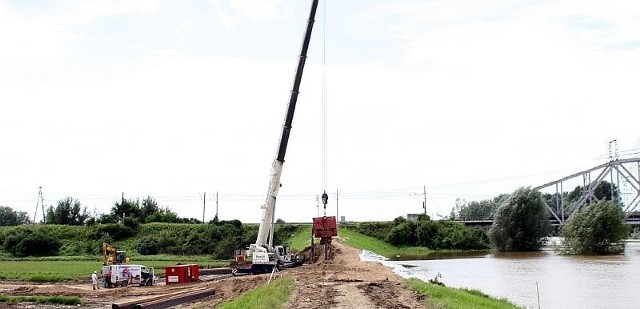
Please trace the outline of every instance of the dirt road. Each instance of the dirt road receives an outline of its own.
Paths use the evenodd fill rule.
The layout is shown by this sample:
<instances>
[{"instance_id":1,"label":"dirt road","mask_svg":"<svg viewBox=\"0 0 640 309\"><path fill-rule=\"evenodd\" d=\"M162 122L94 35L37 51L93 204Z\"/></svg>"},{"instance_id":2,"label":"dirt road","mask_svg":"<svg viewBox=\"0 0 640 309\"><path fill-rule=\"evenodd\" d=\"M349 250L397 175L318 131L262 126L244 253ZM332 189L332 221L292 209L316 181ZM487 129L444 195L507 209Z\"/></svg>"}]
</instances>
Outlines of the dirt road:
<instances>
[{"instance_id":1,"label":"dirt road","mask_svg":"<svg viewBox=\"0 0 640 309\"><path fill-rule=\"evenodd\" d=\"M296 282L296 288L287 307L289 309L352 308L370 309L377 308L426 308L426 301L421 299L419 295L409 290L406 286L403 279L391 271L391 269L376 262L361 262L359 256L360 251L339 242L333 242L334 259L320 262L287 271L287 275L292 276Z\"/></svg>"},{"instance_id":2,"label":"dirt road","mask_svg":"<svg viewBox=\"0 0 640 309\"><path fill-rule=\"evenodd\" d=\"M279 272L277 276L289 276L295 279L296 288L286 308L291 309L314 309L337 308L362 309L385 308L427 308L427 302L418 295L407 288L403 279L394 273L390 269L375 262L364 262L359 259L360 251L334 240L333 247L334 259L327 261L323 261ZM241 295L247 291L267 283L268 275L259 275L230 278L208 282L168 286L161 284L151 287L138 287L132 286L120 288L92 290L90 281L73 284L25 284L17 282L0 282L0 293L8 295L57 295L78 296L85 302L85 306L92 308L109 308L113 303L167 294L183 290L205 287L215 290L215 296L195 303L183 304L180 308L210 308ZM8 305L0 303L0 307L27 308L44 308L40 305L18 304Z\"/></svg>"}]
</instances>

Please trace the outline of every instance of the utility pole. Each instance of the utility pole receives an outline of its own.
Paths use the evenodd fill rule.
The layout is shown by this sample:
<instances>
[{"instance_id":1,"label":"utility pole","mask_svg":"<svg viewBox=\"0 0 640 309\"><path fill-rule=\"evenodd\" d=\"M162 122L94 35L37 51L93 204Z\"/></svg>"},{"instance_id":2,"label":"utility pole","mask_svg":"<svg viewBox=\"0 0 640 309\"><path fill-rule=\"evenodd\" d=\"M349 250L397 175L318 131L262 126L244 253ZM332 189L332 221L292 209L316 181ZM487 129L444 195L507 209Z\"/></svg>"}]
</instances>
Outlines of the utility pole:
<instances>
[{"instance_id":1,"label":"utility pole","mask_svg":"<svg viewBox=\"0 0 640 309\"><path fill-rule=\"evenodd\" d=\"M203 199L203 212L202 221L204 225L205 222L205 217L206 201L206 192L204 192Z\"/></svg>"},{"instance_id":2,"label":"utility pole","mask_svg":"<svg viewBox=\"0 0 640 309\"><path fill-rule=\"evenodd\" d=\"M41 200L41 205L43 216L43 224L46 224L45 208L44 203L44 199L42 194L40 194Z\"/></svg>"},{"instance_id":3,"label":"utility pole","mask_svg":"<svg viewBox=\"0 0 640 309\"><path fill-rule=\"evenodd\" d=\"M426 186L423 186L423 198L424 196L423 205L424 213L427 214L426 207Z\"/></svg>"},{"instance_id":4,"label":"utility pole","mask_svg":"<svg viewBox=\"0 0 640 309\"><path fill-rule=\"evenodd\" d=\"M43 223L44 221L44 208L42 192L42 188L40 185L37 201L36 208L34 214L33 224L37 223L36 222L37 211L39 206L41 206L43 209Z\"/></svg>"},{"instance_id":5,"label":"utility pole","mask_svg":"<svg viewBox=\"0 0 640 309\"><path fill-rule=\"evenodd\" d=\"M218 214L218 206L219 208L218 199L218 193L216 190L216 208L215 217L218 218L219 221Z\"/></svg>"},{"instance_id":6,"label":"utility pole","mask_svg":"<svg viewBox=\"0 0 640 309\"><path fill-rule=\"evenodd\" d=\"M340 222L339 211L339 193L337 188L336 191L336 216L337 222Z\"/></svg>"}]
</instances>

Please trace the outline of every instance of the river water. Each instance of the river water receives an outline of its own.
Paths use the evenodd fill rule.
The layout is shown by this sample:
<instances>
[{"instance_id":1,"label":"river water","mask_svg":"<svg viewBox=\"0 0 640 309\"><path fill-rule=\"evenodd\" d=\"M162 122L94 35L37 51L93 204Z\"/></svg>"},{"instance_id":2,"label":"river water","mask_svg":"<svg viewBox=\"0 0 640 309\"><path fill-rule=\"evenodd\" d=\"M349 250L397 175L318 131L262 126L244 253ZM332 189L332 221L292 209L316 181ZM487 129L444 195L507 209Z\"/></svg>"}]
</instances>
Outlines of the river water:
<instances>
[{"instance_id":1,"label":"river water","mask_svg":"<svg viewBox=\"0 0 640 309\"><path fill-rule=\"evenodd\" d=\"M549 249L534 253L480 254L472 256L442 258L442 256L432 260L395 261L391 263L409 266L410 273L424 280L434 278L439 272L442 276L439 280L448 286L476 289L495 297L508 299L517 305L529 308L574 308L640 308L640 242L627 242L624 255L612 256L562 256Z\"/></svg>"}]
</instances>

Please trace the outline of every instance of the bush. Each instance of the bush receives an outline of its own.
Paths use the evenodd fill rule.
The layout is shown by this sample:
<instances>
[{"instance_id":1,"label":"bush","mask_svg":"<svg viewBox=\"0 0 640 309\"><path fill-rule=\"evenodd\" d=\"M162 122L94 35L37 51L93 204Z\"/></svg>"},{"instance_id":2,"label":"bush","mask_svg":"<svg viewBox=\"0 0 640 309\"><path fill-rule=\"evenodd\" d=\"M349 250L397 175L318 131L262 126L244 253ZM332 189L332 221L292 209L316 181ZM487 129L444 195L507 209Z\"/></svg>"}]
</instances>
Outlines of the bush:
<instances>
[{"instance_id":1,"label":"bush","mask_svg":"<svg viewBox=\"0 0 640 309\"><path fill-rule=\"evenodd\" d=\"M124 225L115 223L109 224L103 224L97 225L92 227L93 230L92 234L92 238L96 240L100 239L104 236L107 235L114 240L122 240L136 235L136 231L133 229Z\"/></svg>"},{"instance_id":2,"label":"bush","mask_svg":"<svg viewBox=\"0 0 640 309\"><path fill-rule=\"evenodd\" d=\"M394 226L391 230L387 237L386 241L396 246L411 245L415 244L416 239L415 235L416 225L414 222L406 221Z\"/></svg>"},{"instance_id":3,"label":"bush","mask_svg":"<svg viewBox=\"0 0 640 309\"><path fill-rule=\"evenodd\" d=\"M5 237L3 245L3 250L10 253L14 256L18 257L33 256L38 256L57 255L61 244L59 240L46 233L44 229L40 228L36 229L20 228L12 231Z\"/></svg>"},{"instance_id":4,"label":"bush","mask_svg":"<svg viewBox=\"0 0 640 309\"><path fill-rule=\"evenodd\" d=\"M624 252L623 239L629 235L628 227L625 224L624 215L621 209L612 202L603 200L597 203L587 205L582 209L573 213L562 229L562 236L565 236L564 243L567 249L565 253L578 254L618 254Z\"/></svg>"},{"instance_id":5,"label":"bush","mask_svg":"<svg viewBox=\"0 0 640 309\"><path fill-rule=\"evenodd\" d=\"M139 240L138 244L136 246L136 251L142 255L155 255L160 253L161 251L160 240L156 237L152 236L148 236Z\"/></svg>"}]
</instances>

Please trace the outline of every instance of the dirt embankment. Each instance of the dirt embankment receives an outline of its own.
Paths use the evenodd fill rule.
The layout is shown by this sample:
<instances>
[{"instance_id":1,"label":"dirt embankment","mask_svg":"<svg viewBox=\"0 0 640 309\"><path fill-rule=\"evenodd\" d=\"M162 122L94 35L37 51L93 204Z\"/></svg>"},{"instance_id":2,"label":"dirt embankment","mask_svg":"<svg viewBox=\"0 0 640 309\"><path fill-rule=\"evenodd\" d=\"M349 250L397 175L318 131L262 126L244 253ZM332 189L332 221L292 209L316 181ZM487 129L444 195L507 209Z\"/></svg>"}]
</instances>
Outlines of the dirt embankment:
<instances>
[{"instance_id":1,"label":"dirt embankment","mask_svg":"<svg viewBox=\"0 0 640 309\"><path fill-rule=\"evenodd\" d=\"M293 277L296 282L296 288L287 307L289 309L351 308L352 309L395 308L426 308L426 301L419 295L411 291L406 285L403 279L394 273L390 269L375 262L361 262L359 256L360 251L339 242L333 242L334 259L326 261L322 260L314 264L288 270L286 274Z\"/></svg>"},{"instance_id":2,"label":"dirt embankment","mask_svg":"<svg viewBox=\"0 0 640 309\"><path fill-rule=\"evenodd\" d=\"M336 241L333 244L333 259L326 261L322 260L315 263L279 272L277 276L290 276L296 281L296 287L286 309L314 309L337 308L362 309L385 308L428 308L426 300L409 289L402 278L394 273L390 269L375 262L364 262L359 259L360 251ZM92 290L90 280L80 284L40 284L0 283L0 293L7 295L55 295L78 296L84 301L86 306L92 308L108 308L112 304L136 299L169 294L180 291L203 287L216 291L214 296L195 303L184 304L179 307L186 308L196 307L209 308L234 298L252 289L267 283L268 275L238 277L206 282L193 283L184 285L168 285L161 284L151 287L142 287L132 286L120 288ZM26 304L4 304L0 303L0 307L28 308L45 307Z\"/></svg>"}]
</instances>

